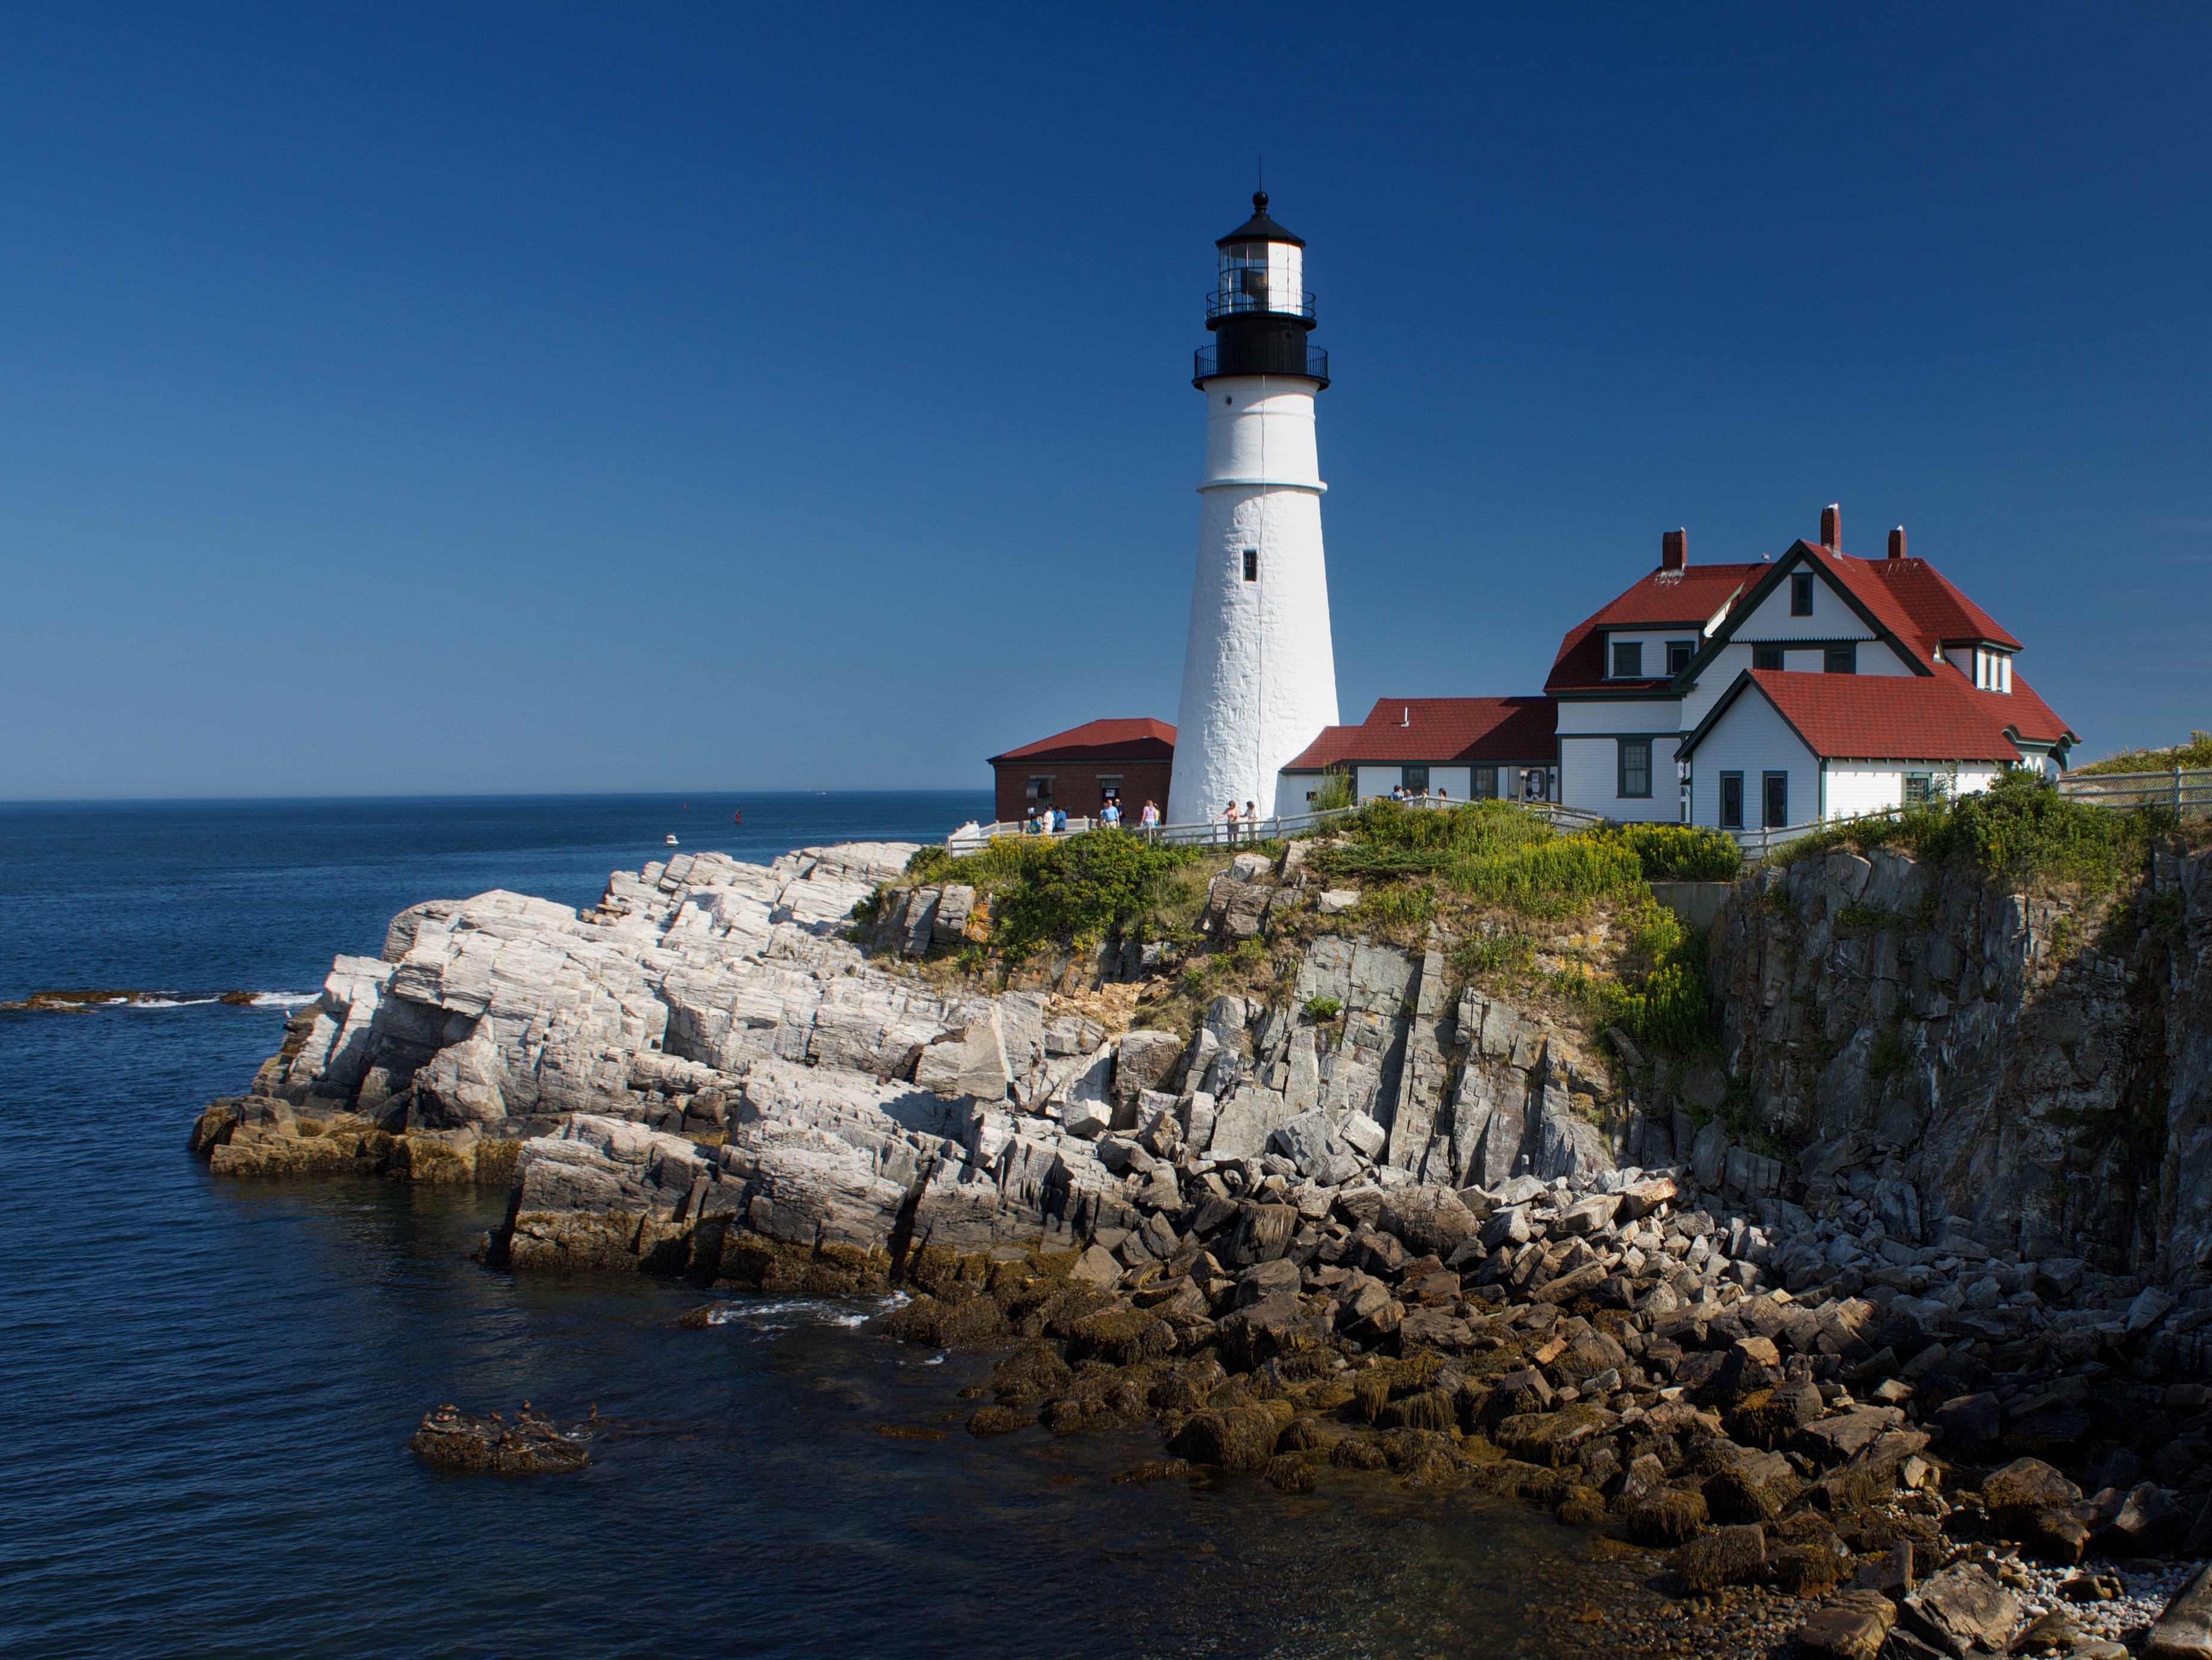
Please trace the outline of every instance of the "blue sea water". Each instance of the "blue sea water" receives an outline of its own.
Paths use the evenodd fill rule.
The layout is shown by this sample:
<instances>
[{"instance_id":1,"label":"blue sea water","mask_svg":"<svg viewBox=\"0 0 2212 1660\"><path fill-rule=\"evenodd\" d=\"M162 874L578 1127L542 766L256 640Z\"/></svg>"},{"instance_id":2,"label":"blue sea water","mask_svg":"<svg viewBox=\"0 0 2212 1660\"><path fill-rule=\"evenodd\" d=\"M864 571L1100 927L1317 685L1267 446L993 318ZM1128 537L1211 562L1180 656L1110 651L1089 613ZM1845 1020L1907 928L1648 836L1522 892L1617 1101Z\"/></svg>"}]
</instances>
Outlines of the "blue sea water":
<instances>
[{"instance_id":1,"label":"blue sea water","mask_svg":"<svg viewBox=\"0 0 2212 1660\"><path fill-rule=\"evenodd\" d=\"M1159 1451L1153 1436L969 1438L957 1394L988 1361L901 1348L867 1329L872 1304L758 1298L703 1332L673 1324L698 1292L634 1277L509 1276L470 1256L504 1195L372 1182L219 1182L183 1146L202 1104L241 1089L282 1037L282 996L311 996L336 952L376 952L389 915L411 902L502 887L586 903L611 872L665 856L665 837L755 860L836 840L930 838L990 809L981 793L0 806L0 1000L61 988L164 991L175 1006L0 1015L0 1125L9 1153L0 1301L0 1393L9 1422L0 1477L0 1651L10 1656L1387 1656L1551 1653L1583 1632L1529 1611L1588 1598L1577 1537L1540 1516L1468 1496L1418 1498L1374 1477L1329 1479L1316 1496L1286 1500L1249 1478L1118 1487L1107 1475ZM584 1472L519 1481L443 1476L417 1466L405 1442L429 1406L507 1409L525 1399L562 1418L596 1404L609 1429ZM941 1441L886 1438L883 1423L943 1428ZM262 1007L198 1000L234 988L271 994Z\"/></svg>"}]
</instances>

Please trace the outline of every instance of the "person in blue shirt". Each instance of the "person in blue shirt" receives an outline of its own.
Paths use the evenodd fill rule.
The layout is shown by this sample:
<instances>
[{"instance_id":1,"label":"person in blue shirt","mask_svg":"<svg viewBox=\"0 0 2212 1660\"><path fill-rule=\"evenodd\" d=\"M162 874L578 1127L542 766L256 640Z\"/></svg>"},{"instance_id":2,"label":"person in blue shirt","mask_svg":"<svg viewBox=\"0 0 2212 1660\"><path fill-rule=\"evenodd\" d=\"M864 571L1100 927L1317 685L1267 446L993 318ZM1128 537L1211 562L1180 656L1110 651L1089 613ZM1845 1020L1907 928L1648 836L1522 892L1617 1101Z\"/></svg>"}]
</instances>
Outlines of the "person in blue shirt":
<instances>
[{"instance_id":1,"label":"person in blue shirt","mask_svg":"<svg viewBox=\"0 0 2212 1660\"><path fill-rule=\"evenodd\" d=\"M1067 831L1067 816L1064 808L1054 810L1052 830L1055 835L1065 835Z\"/></svg>"},{"instance_id":2,"label":"person in blue shirt","mask_svg":"<svg viewBox=\"0 0 2212 1660\"><path fill-rule=\"evenodd\" d=\"M1118 827L1121 816L1117 802L1109 797L1103 805L1099 816L1101 825L1107 827Z\"/></svg>"}]
</instances>

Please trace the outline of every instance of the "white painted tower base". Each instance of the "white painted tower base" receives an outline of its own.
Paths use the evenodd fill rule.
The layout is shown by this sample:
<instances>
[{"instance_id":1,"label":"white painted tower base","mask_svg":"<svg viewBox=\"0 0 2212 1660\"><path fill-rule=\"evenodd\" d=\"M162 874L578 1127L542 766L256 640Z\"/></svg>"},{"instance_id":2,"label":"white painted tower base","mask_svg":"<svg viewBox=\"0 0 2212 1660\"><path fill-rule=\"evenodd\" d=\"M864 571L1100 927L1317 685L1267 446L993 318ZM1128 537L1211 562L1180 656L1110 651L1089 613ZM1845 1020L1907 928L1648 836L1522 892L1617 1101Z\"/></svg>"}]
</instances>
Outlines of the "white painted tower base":
<instances>
[{"instance_id":1,"label":"white painted tower base","mask_svg":"<svg viewBox=\"0 0 2212 1660\"><path fill-rule=\"evenodd\" d=\"M1209 412L1201 520L1167 822L1176 824L1220 819L1228 803L1255 802L1261 817L1275 814L1279 769L1339 718L1321 517L1313 379L1293 375L1226 375L1205 381ZM1300 801L1285 804L1285 812L1304 812Z\"/></svg>"}]
</instances>

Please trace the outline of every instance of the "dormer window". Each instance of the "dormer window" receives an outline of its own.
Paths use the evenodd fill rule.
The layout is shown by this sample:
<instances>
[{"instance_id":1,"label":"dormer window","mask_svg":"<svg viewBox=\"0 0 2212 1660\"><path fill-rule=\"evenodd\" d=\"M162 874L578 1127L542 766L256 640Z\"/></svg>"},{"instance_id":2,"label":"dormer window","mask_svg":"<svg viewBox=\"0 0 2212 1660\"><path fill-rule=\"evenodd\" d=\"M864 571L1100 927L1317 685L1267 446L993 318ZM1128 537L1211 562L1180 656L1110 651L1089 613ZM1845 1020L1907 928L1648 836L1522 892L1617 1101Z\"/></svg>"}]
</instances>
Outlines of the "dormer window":
<instances>
[{"instance_id":1,"label":"dormer window","mask_svg":"<svg viewBox=\"0 0 2212 1660\"><path fill-rule=\"evenodd\" d=\"M1612 645L1612 676L1617 678L1642 678L1642 642L1635 641L1616 641Z\"/></svg>"},{"instance_id":2,"label":"dormer window","mask_svg":"<svg viewBox=\"0 0 2212 1660\"><path fill-rule=\"evenodd\" d=\"M1975 685L1979 689L2008 694L2011 689L2010 654L1978 648L1973 653Z\"/></svg>"},{"instance_id":3,"label":"dormer window","mask_svg":"<svg viewBox=\"0 0 2212 1660\"><path fill-rule=\"evenodd\" d=\"M1667 643L1668 673L1670 677L1679 675L1687 669L1694 652L1694 642L1688 641L1674 641Z\"/></svg>"}]
</instances>

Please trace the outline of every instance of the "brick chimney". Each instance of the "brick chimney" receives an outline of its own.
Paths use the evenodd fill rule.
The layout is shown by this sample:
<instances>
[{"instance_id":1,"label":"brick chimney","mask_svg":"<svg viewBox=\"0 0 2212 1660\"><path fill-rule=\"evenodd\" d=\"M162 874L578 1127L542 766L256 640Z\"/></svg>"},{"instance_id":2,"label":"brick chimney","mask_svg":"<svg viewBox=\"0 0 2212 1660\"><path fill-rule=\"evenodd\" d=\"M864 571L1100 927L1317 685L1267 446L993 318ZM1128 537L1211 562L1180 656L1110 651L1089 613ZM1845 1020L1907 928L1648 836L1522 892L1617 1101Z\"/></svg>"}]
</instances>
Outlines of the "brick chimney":
<instances>
[{"instance_id":1,"label":"brick chimney","mask_svg":"<svg viewBox=\"0 0 2212 1660\"><path fill-rule=\"evenodd\" d=\"M1662 569L1680 571L1686 566L1686 529L1678 529L1662 533Z\"/></svg>"},{"instance_id":2,"label":"brick chimney","mask_svg":"<svg viewBox=\"0 0 2212 1660\"><path fill-rule=\"evenodd\" d=\"M1820 515L1820 544L1824 549L1832 552L1840 552L1840 505L1832 503L1822 508Z\"/></svg>"},{"instance_id":3,"label":"brick chimney","mask_svg":"<svg viewBox=\"0 0 2212 1660\"><path fill-rule=\"evenodd\" d=\"M1907 556L1905 530L1901 525L1889 532L1887 545L1887 557L1893 560L1902 559Z\"/></svg>"}]
</instances>

